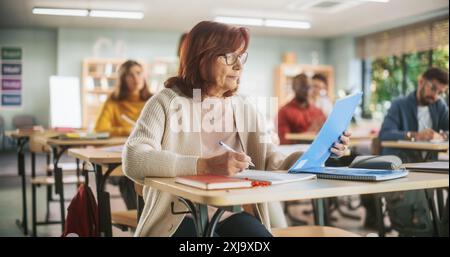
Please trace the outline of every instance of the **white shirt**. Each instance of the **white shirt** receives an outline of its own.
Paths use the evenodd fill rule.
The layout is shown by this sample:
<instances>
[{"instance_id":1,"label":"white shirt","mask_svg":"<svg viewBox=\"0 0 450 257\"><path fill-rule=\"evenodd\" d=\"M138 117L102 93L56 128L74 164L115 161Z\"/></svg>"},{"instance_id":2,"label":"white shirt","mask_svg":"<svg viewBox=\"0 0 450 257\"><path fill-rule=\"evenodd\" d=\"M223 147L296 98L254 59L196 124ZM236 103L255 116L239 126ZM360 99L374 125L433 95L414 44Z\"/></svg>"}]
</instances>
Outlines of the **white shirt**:
<instances>
[{"instance_id":1,"label":"white shirt","mask_svg":"<svg viewBox=\"0 0 450 257\"><path fill-rule=\"evenodd\" d=\"M421 131L428 128L432 128L432 121L428 106L418 106L417 116L418 120L418 131ZM426 151L422 151L421 154L424 159L427 153Z\"/></svg>"},{"instance_id":2,"label":"white shirt","mask_svg":"<svg viewBox=\"0 0 450 257\"><path fill-rule=\"evenodd\" d=\"M428 106L418 106L417 116L418 120L418 131L421 131L428 128L432 128L432 121Z\"/></svg>"}]
</instances>

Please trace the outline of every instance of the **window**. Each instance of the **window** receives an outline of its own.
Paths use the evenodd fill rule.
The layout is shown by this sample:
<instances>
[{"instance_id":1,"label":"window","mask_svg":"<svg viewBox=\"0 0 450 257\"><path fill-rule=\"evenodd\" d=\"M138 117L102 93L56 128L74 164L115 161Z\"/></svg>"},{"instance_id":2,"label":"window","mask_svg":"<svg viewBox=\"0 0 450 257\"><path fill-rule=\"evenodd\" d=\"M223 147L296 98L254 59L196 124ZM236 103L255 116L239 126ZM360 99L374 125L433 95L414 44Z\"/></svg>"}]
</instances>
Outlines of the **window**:
<instances>
[{"instance_id":1,"label":"window","mask_svg":"<svg viewBox=\"0 0 450 257\"><path fill-rule=\"evenodd\" d=\"M416 89L419 77L423 73L430 67L438 67L448 70L449 66L449 50L448 46L439 49L403 55L399 57L395 56L379 58L372 60L370 66L370 87L365 87L364 93L370 95L369 100L364 107L364 112L366 116L372 116L376 118L382 119L389 108L392 100L400 96L404 96L412 92ZM448 92L445 96L445 100L448 105Z\"/></svg>"},{"instance_id":2,"label":"window","mask_svg":"<svg viewBox=\"0 0 450 257\"><path fill-rule=\"evenodd\" d=\"M448 70L449 64L448 16L445 16L385 31L374 33L356 38L356 54L362 61L362 87L365 94L363 102L363 116L383 119L386 112L390 107L390 102L394 99L400 96L405 96L416 89L420 75L430 67L434 66ZM444 97L448 105L448 92Z\"/></svg>"}]
</instances>

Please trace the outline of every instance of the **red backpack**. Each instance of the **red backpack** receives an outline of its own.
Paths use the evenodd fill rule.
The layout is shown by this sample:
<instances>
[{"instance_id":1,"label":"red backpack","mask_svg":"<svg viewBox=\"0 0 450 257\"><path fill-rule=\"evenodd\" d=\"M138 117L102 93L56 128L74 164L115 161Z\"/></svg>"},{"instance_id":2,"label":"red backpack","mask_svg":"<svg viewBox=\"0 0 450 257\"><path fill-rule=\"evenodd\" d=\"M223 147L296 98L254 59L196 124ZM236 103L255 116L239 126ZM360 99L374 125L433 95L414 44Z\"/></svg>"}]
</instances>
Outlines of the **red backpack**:
<instances>
[{"instance_id":1,"label":"red backpack","mask_svg":"<svg viewBox=\"0 0 450 257\"><path fill-rule=\"evenodd\" d=\"M91 189L86 185L83 184L79 186L78 191L76 195L72 200L67 210L68 210L65 226L64 232L62 236L81 236L79 237L99 236L98 208L95 198Z\"/></svg>"}]
</instances>

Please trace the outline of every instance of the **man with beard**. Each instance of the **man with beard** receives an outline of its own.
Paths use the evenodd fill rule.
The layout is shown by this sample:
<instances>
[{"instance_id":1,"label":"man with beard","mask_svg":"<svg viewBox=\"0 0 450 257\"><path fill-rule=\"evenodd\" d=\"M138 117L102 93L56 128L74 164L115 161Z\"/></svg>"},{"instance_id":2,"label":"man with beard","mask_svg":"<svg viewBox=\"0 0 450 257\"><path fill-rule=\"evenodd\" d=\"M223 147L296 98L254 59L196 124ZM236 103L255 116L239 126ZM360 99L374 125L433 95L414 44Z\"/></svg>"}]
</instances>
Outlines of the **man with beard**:
<instances>
[{"instance_id":1,"label":"man with beard","mask_svg":"<svg viewBox=\"0 0 450 257\"><path fill-rule=\"evenodd\" d=\"M380 140L399 140L428 141L438 139L448 140L449 118L449 111L448 107L441 97L448 89L448 72L437 68L429 68L421 77L418 82L417 90L411 93L405 97L394 100L390 109L384 120L379 135ZM430 217L427 199L424 190L411 191L385 194L386 203L386 207L391 223L391 228L399 232L399 236L431 236L435 234ZM382 155L393 154L399 156L405 162L416 162L421 160L425 153L418 151L409 151L386 148L382 148ZM368 227L376 223L374 199L370 196L366 196L361 198L362 204L366 209L366 216L365 225ZM443 234L448 236L448 215L441 222ZM433 154L430 159L437 160L437 154Z\"/></svg>"},{"instance_id":2,"label":"man with beard","mask_svg":"<svg viewBox=\"0 0 450 257\"><path fill-rule=\"evenodd\" d=\"M417 90L405 97L394 100L391 107L386 115L379 134L380 140L400 140L427 141L441 139L448 140L449 120L449 111L448 107L441 97L448 89L448 72L437 68L430 68L423 74L419 80ZM401 151L397 149L383 148L382 155L393 154L398 156L405 162L417 162L424 153L419 151ZM437 159L437 153L430 158Z\"/></svg>"},{"instance_id":3,"label":"man with beard","mask_svg":"<svg viewBox=\"0 0 450 257\"><path fill-rule=\"evenodd\" d=\"M278 133L280 140L280 144L289 144L294 143L285 138L286 133L291 133L316 132L321 128L326 118L324 113L318 108L309 102L310 96L310 87L308 77L302 73L293 78L293 89L295 96L293 100L292 100L280 109L278 115Z\"/></svg>"}]
</instances>

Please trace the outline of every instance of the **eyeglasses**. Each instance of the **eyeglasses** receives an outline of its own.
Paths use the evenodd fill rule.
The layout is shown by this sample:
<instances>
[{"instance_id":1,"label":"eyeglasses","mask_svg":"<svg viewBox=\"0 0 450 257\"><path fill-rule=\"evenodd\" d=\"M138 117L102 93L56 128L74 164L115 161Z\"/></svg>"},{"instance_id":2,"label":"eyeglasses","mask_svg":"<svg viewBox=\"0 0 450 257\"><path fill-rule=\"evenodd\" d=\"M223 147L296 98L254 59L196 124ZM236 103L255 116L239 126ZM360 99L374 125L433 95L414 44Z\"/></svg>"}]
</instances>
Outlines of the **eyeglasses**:
<instances>
[{"instance_id":1,"label":"eyeglasses","mask_svg":"<svg viewBox=\"0 0 450 257\"><path fill-rule=\"evenodd\" d=\"M446 94L446 93L448 90L448 88L443 90L439 90L439 86L434 83L430 82L432 81L425 80L425 83L426 81L427 85L429 85L431 90L433 93L437 93L437 95L441 95L439 96Z\"/></svg>"},{"instance_id":2,"label":"eyeglasses","mask_svg":"<svg viewBox=\"0 0 450 257\"><path fill-rule=\"evenodd\" d=\"M220 56L224 57L225 60L227 65L235 65L238 59L240 60L240 62L242 65L246 63L248 55L248 54L249 53L245 52L241 54L231 53L220 55Z\"/></svg>"}]
</instances>

